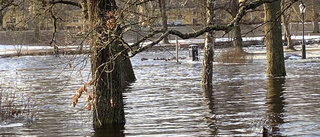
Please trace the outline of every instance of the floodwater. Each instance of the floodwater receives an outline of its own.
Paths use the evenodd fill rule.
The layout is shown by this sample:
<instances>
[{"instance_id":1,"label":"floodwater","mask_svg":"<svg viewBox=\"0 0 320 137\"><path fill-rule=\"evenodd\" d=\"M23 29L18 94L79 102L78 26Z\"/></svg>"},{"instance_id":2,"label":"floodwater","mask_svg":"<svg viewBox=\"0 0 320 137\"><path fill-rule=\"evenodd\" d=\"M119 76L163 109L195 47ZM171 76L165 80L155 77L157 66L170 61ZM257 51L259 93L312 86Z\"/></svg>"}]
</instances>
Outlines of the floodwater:
<instances>
[{"instance_id":1,"label":"floodwater","mask_svg":"<svg viewBox=\"0 0 320 137\"><path fill-rule=\"evenodd\" d=\"M90 80L89 71L89 64L85 65L86 60L84 56L63 56L57 57L49 56L0 58L0 80L1 108L0 135L39 136L159 136L260 136L259 132L263 126L267 128L271 136L320 136L320 88L319 84L320 78L320 62L310 62L286 61L287 74L286 78L267 78L265 75L266 61L262 59L254 59L252 63L235 64L221 63L214 63L214 73L213 90L205 91L200 87L201 61L193 62L188 59L181 60L179 65L175 61L153 60L153 58L172 58L175 54L164 50L155 52L146 52L138 55L132 59L134 70L137 78L137 82L132 83L124 93L126 125L100 131L95 131L92 126L92 113L85 110L84 98L81 98L75 108L71 108L72 96L80 86ZM8 109L11 114L13 109L22 111L8 119ZM188 57L187 50L180 53L180 57ZM149 59L141 61L142 56ZM68 63L72 64L70 68Z\"/></svg>"}]
</instances>

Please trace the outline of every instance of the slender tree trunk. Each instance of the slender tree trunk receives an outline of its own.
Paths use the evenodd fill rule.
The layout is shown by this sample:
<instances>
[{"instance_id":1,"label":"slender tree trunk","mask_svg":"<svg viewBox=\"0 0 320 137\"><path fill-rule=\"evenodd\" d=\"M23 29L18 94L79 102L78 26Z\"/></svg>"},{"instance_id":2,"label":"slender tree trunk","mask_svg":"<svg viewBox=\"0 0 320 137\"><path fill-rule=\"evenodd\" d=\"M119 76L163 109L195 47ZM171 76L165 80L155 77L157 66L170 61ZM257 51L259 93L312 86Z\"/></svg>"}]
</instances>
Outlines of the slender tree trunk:
<instances>
[{"instance_id":1,"label":"slender tree trunk","mask_svg":"<svg viewBox=\"0 0 320 137\"><path fill-rule=\"evenodd\" d=\"M159 0L160 9L161 15L161 22L163 31L166 32L168 29L168 24L167 26L168 19L166 13L166 5L165 0ZM165 37L162 41L162 43L164 43L168 44L169 42L168 37Z\"/></svg>"},{"instance_id":2,"label":"slender tree trunk","mask_svg":"<svg viewBox=\"0 0 320 137\"><path fill-rule=\"evenodd\" d=\"M292 44L291 33L289 27L289 23L287 21L283 21L283 25L284 23L283 27L285 32L285 38L287 43L286 48L287 49L295 50L293 43Z\"/></svg>"},{"instance_id":3,"label":"slender tree trunk","mask_svg":"<svg viewBox=\"0 0 320 137\"><path fill-rule=\"evenodd\" d=\"M214 50L213 52L214 42L214 37L215 33L213 31L211 32L206 33L205 38L204 53L203 57L202 70L202 80L201 82L203 87L208 89L212 88L213 67L213 58ZM209 25L213 25L215 16L214 11L215 4L215 0L207 0L207 2L206 3L208 8L206 12L207 24Z\"/></svg>"},{"instance_id":4,"label":"slender tree trunk","mask_svg":"<svg viewBox=\"0 0 320 137\"><path fill-rule=\"evenodd\" d=\"M83 22L81 23L83 23L81 28L83 32L87 32L88 28L87 19L88 21L88 7L87 0L81 0L80 2L82 9L82 14L84 18ZM80 43L78 52L81 53L83 53L83 45L86 44L85 41L82 41L82 43Z\"/></svg>"},{"instance_id":5,"label":"slender tree trunk","mask_svg":"<svg viewBox=\"0 0 320 137\"><path fill-rule=\"evenodd\" d=\"M241 30L241 29L239 24L237 24L234 29L233 32L233 45L237 50L242 51L243 51L242 48L243 44L242 46L243 39L242 41ZM233 18L236 17L237 13L238 15L239 5L239 1L237 0L232 0L231 3L231 14Z\"/></svg>"},{"instance_id":6,"label":"slender tree trunk","mask_svg":"<svg viewBox=\"0 0 320 137\"><path fill-rule=\"evenodd\" d=\"M0 11L0 30L3 30L3 22L4 12L2 11Z\"/></svg>"},{"instance_id":7,"label":"slender tree trunk","mask_svg":"<svg viewBox=\"0 0 320 137\"><path fill-rule=\"evenodd\" d=\"M312 5L313 9L313 18L312 22L313 26L313 33L319 33L319 26L318 22L319 20L318 21L319 15L319 10L317 6L319 5L319 1L318 3L319 0L313 0L313 7Z\"/></svg>"},{"instance_id":8,"label":"slender tree trunk","mask_svg":"<svg viewBox=\"0 0 320 137\"><path fill-rule=\"evenodd\" d=\"M287 43L286 49L288 49L295 50L293 46L295 46L292 43L291 37L291 33L289 27L290 11L286 11L281 15L282 17L283 26L285 34L285 38ZM281 3L281 7L284 11L284 8L286 0L282 0Z\"/></svg>"},{"instance_id":9,"label":"slender tree trunk","mask_svg":"<svg viewBox=\"0 0 320 137\"><path fill-rule=\"evenodd\" d=\"M35 41L39 41L40 39L40 26L39 17L35 17L34 22L33 20L34 24L34 39Z\"/></svg>"},{"instance_id":10,"label":"slender tree trunk","mask_svg":"<svg viewBox=\"0 0 320 137\"><path fill-rule=\"evenodd\" d=\"M30 8L32 9L32 16L34 16L33 24L34 28L33 26L34 32L34 39L35 41L39 41L40 39L40 22L39 15L37 15L36 10L37 6L40 5L40 2L35 2L37 1L33 2Z\"/></svg>"},{"instance_id":11,"label":"slender tree trunk","mask_svg":"<svg viewBox=\"0 0 320 137\"><path fill-rule=\"evenodd\" d=\"M135 79L132 68L131 63L129 59L125 57L121 57L118 53L122 52L124 48L119 41L114 39L119 37L122 31L113 18L116 8L116 4L115 0L103 1L105 0L88 0L88 4L89 20L91 23L91 28L94 28L94 32L92 34L92 38L90 43L91 57L91 62L92 78L94 82L93 88L93 92L96 94L95 98L96 102L95 106L93 110L93 123L95 128L97 129L116 124L124 124L125 120L123 98L122 94L124 86L123 85L124 81L132 81L132 79ZM121 79L127 76L127 79ZM107 45L105 44L111 42Z\"/></svg>"},{"instance_id":12,"label":"slender tree trunk","mask_svg":"<svg viewBox=\"0 0 320 137\"><path fill-rule=\"evenodd\" d=\"M242 42L243 42L241 34L241 30L240 25L239 25L235 26L235 27L233 31L233 45L236 49L238 51L243 51L242 46Z\"/></svg>"},{"instance_id":13,"label":"slender tree trunk","mask_svg":"<svg viewBox=\"0 0 320 137\"><path fill-rule=\"evenodd\" d=\"M267 49L267 68L266 73L268 76L277 77L284 76L286 75L285 68L284 58L282 42L281 23L280 17L281 15L281 8L280 4L281 0L270 3L268 3L264 4L265 16L265 24L266 22L265 30L266 36L265 41Z\"/></svg>"}]
</instances>

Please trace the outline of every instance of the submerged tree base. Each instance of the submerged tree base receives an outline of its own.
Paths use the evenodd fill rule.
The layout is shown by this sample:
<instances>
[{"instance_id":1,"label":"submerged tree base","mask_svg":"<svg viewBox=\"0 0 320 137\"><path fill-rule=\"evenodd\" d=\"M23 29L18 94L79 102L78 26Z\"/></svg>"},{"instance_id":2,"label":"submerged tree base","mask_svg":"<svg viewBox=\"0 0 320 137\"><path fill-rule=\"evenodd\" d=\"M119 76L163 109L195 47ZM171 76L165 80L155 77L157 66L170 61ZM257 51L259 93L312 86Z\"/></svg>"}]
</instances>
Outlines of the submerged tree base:
<instances>
[{"instance_id":1,"label":"submerged tree base","mask_svg":"<svg viewBox=\"0 0 320 137\"><path fill-rule=\"evenodd\" d=\"M108 135L108 136L121 137L125 136L124 131L125 129L124 124L115 124L113 125L107 125L103 127L99 128L95 128L94 130L95 130L94 136L106 136L106 132Z\"/></svg>"}]
</instances>

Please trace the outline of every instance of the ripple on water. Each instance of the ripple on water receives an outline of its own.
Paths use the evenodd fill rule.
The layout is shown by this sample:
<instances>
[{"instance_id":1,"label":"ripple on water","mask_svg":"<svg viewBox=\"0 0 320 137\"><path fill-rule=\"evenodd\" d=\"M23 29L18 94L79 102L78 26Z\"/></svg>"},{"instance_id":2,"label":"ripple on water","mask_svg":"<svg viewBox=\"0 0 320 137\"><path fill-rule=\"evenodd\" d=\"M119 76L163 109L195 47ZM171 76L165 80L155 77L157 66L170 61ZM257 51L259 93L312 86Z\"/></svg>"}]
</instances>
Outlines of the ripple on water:
<instances>
[{"instance_id":1,"label":"ripple on water","mask_svg":"<svg viewBox=\"0 0 320 137\"><path fill-rule=\"evenodd\" d=\"M232 64L214 63L214 69L213 90L203 92L200 86L201 66L201 61L195 62L184 60L178 65L173 61L151 60L157 57L172 57L168 52L145 52L131 59L138 80L131 84L124 94L126 121L125 129L118 131L102 131L107 133L116 132L123 132L127 136L249 136L260 136L259 132L262 126L275 130L269 133L275 136L319 136L320 112L319 104L320 96L318 81L320 81L320 63L316 62L310 63L286 62L288 76L284 79L268 79L264 73L266 61L254 61L254 63L240 64ZM48 55L47 57L24 57L8 59L0 58L0 90L4 93L16 92L18 96L22 91L24 97L28 97L32 105L31 109L35 111L35 120L29 124L17 125L25 121L16 120L9 124L0 124L0 135L43 136L49 135L56 136L90 136L97 132L92 129L92 114L85 110L85 103L80 103L74 108L70 108L71 99L77 88L88 81L89 66L80 72L76 69L68 68L68 62L82 59L75 57L64 57L56 58ZM140 61L142 56L151 58L146 61Z\"/></svg>"}]
</instances>

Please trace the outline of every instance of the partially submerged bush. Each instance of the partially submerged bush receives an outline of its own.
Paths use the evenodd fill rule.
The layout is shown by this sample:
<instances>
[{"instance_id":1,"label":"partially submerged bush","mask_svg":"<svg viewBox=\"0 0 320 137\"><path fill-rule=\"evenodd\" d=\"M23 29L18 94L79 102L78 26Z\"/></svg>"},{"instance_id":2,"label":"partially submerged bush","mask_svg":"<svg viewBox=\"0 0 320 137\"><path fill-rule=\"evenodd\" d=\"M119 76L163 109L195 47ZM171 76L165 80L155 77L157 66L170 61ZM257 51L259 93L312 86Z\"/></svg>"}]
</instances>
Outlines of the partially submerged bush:
<instances>
[{"instance_id":1,"label":"partially submerged bush","mask_svg":"<svg viewBox=\"0 0 320 137\"><path fill-rule=\"evenodd\" d=\"M0 91L0 120L3 122L7 122L12 120L13 119L18 117L27 122L27 124L32 122L35 113L32 110L33 105L30 102L30 98L22 94L20 95L18 95L13 92L4 92L1 88Z\"/></svg>"},{"instance_id":2,"label":"partially submerged bush","mask_svg":"<svg viewBox=\"0 0 320 137\"><path fill-rule=\"evenodd\" d=\"M235 48L227 48L225 49L221 52L214 58L216 62L231 63L245 63L252 62L252 60L253 60L251 55L249 55L241 49Z\"/></svg>"}]
</instances>

